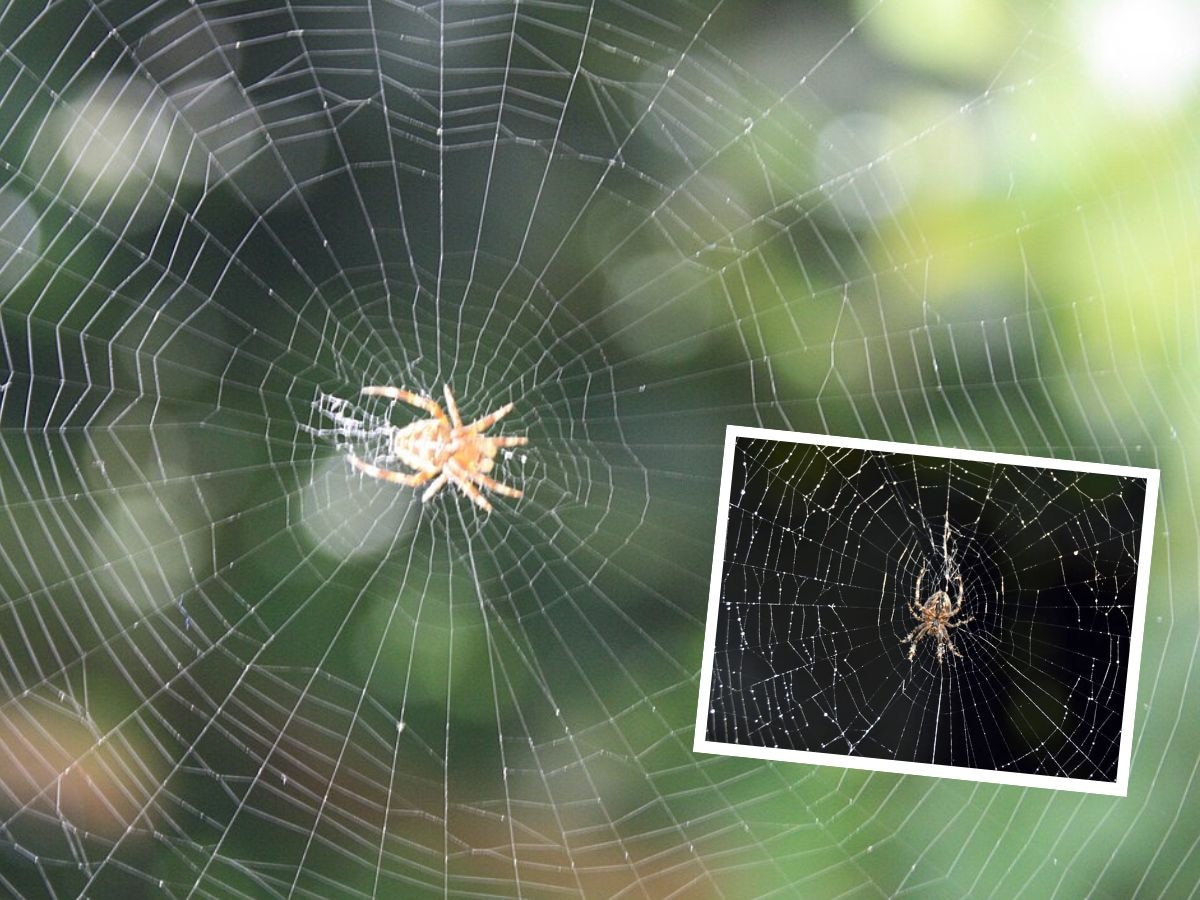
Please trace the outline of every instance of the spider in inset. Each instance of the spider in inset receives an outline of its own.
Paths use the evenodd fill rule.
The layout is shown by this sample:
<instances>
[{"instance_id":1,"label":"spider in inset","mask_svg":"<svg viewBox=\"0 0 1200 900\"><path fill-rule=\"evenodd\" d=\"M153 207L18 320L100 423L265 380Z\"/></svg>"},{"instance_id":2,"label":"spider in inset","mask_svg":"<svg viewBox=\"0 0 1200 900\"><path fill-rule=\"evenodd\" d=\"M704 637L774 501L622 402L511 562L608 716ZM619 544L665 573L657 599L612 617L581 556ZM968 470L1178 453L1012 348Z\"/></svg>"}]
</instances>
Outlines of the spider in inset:
<instances>
[{"instance_id":1,"label":"spider in inset","mask_svg":"<svg viewBox=\"0 0 1200 900\"><path fill-rule=\"evenodd\" d=\"M423 503L430 501L447 483L452 483L485 512L491 512L492 506L480 491L481 487L512 498L522 498L523 492L493 479L486 474L493 468L495 456L500 448L528 444L526 436L486 437L482 433L514 409L512 402L469 424L463 423L448 383L444 388L447 413L434 399L391 386L369 386L362 388L361 393L402 401L429 413L432 418L415 421L401 428L393 428L387 451L380 460L397 460L414 470L413 474L394 471L369 463L351 453L349 458L352 465L365 474L382 480L413 487L430 482L420 498Z\"/></svg>"},{"instance_id":2,"label":"spider in inset","mask_svg":"<svg viewBox=\"0 0 1200 900\"><path fill-rule=\"evenodd\" d=\"M908 604L908 608L919 624L900 643L912 643L907 658L913 660L919 643L925 636L933 636L937 643L936 654L938 663L942 663L947 648L956 656L962 657L950 637L950 629L958 628L974 620L974 616L956 621L952 621L962 608L964 601L964 590L961 575L954 577L957 584L957 600L953 601L945 590L938 590L922 603L921 598L921 584L928 568L923 566L917 581L914 600Z\"/></svg>"}]
</instances>

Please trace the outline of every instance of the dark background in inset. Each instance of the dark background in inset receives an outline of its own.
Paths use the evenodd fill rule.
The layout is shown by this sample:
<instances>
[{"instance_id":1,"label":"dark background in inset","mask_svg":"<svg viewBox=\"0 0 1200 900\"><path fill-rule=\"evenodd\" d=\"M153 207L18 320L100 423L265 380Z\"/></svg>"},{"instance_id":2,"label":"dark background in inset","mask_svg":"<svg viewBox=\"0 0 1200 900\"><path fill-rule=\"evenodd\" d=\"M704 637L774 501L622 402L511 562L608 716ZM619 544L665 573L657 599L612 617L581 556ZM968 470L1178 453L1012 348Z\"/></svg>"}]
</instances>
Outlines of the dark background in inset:
<instances>
[{"instance_id":1,"label":"dark background in inset","mask_svg":"<svg viewBox=\"0 0 1200 900\"><path fill-rule=\"evenodd\" d=\"M1107 781L1116 780L1146 482L1137 478L740 438L735 446L707 737L712 741ZM955 620L974 619L950 632L961 658L947 651L939 662L933 635L921 640L911 661L905 638L918 623L908 608L923 567L922 601L940 587L958 593L952 579L944 584L943 524L949 516L948 556L963 578L964 605Z\"/></svg>"}]
</instances>

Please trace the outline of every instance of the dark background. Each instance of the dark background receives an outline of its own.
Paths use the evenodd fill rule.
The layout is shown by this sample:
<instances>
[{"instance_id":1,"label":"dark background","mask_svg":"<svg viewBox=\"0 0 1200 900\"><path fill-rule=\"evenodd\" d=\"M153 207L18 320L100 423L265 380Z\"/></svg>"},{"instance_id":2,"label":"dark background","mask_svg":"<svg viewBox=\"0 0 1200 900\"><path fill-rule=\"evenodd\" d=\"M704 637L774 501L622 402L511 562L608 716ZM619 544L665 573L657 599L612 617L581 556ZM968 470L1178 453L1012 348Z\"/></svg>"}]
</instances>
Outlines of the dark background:
<instances>
[{"instance_id":1,"label":"dark background","mask_svg":"<svg viewBox=\"0 0 1200 900\"><path fill-rule=\"evenodd\" d=\"M743 437L736 440L709 722L711 741L1109 781L1116 779L1146 481L1138 478L817 446ZM903 639L917 623L907 608L924 567L919 604L943 589L957 602L957 584L944 574L943 527L948 512L952 528L948 556L962 577L964 602L954 621L974 620L949 631L961 658L946 650L938 663L934 635L923 637L911 662Z\"/></svg>"}]
</instances>

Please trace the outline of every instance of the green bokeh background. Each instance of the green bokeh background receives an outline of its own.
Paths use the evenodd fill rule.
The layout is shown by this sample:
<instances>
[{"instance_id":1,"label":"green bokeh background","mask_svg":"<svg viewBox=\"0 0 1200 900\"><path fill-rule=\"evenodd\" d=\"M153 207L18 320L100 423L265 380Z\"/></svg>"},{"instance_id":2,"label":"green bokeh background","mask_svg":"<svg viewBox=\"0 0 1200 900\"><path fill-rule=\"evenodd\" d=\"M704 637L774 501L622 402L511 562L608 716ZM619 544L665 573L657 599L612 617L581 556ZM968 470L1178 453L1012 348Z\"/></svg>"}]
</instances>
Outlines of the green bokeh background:
<instances>
[{"instance_id":1,"label":"green bokeh background","mask_svg":"<svg viewBox=\"0 0 1200 900\"><path fill-rule=\"evenodd\" d=\"M1188 896L1200 879L1195 662L1197 658L1197 298L1200 66L1180 64L1168 88L1138 94L1136 63L1155 67L1132 24L1186 34L1190 5L1162 2L1130 16L1114 56L1096 49L1113 4L932 0L841 3L489 4L17 3L0 10L0 340L4 353L0 489L0 884L24 895L210 895L408 896L426 893L747 896ZM724 425L752 425L1162 468L1129 796L1123 799L693 755L691 747ZM451 380L469 417L516 400L506 431L531 435L530 452L499 467L527 496L483 520L453 496L419 509L407 493L352 477L333 441L305 432L318 390L351 398L363 384L398 383L433 392Z\"/></svg>"}]
</instances>

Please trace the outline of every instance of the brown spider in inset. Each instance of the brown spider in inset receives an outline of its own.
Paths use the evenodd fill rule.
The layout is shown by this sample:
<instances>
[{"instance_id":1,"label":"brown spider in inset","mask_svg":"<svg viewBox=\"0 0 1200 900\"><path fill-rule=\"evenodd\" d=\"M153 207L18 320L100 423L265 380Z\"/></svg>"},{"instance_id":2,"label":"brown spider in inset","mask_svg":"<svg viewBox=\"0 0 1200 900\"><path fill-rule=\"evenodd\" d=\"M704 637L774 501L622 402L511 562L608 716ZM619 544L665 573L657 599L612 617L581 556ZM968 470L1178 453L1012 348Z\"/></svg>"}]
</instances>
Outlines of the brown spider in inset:
<instances>
[{"instance_id":1,"label":"brown spider in inset","mask_svg":"<svg viewBox=\"0 0 1200 900\"><path fill-rule=\"evenodd\" d=\"M936 659L941 664L947 647L955 656L962 657L951 639L949 631L973 621L974 616L958 621L951 621L960 611L964 602L964 590L961 575L954 577L957 584L957 600L953 602L946 590L938 590L922 603L921 598L921 583L928 569L924 565L917 580L914 599L907 607L920 624L900 642L912 644L907 657L910 661L914 658L919 642L926 636L932 635L937 642Z\"/></svg>"},{"instance_id":2,"label":"brown spider in inset","mask_svg":"<svg viewBox=\"0 0 1200 900\"><path fill-rule=\"evenodd\" d=\"M493 508L478 488L482 487L508 497L521 498L522 491L487 477L499 448L528 444L526 436L487 437L481 433L510 412L514 406L511 402L469 424L463 423L449 385L444 385L447 414L434 399L391 386L370 386L362 388L361 393L402 401L429 413L432 418L416 421L401 428L394 428L383 460L397 460L414 470L413 474L394 471L369 463L353 454L349 457L351 464L366 475L402 485L415 486L431 482L421 496L422 503L429 502L448 482L453 484L484 511L490 512Z\"/></svg>"}]
</instances>

